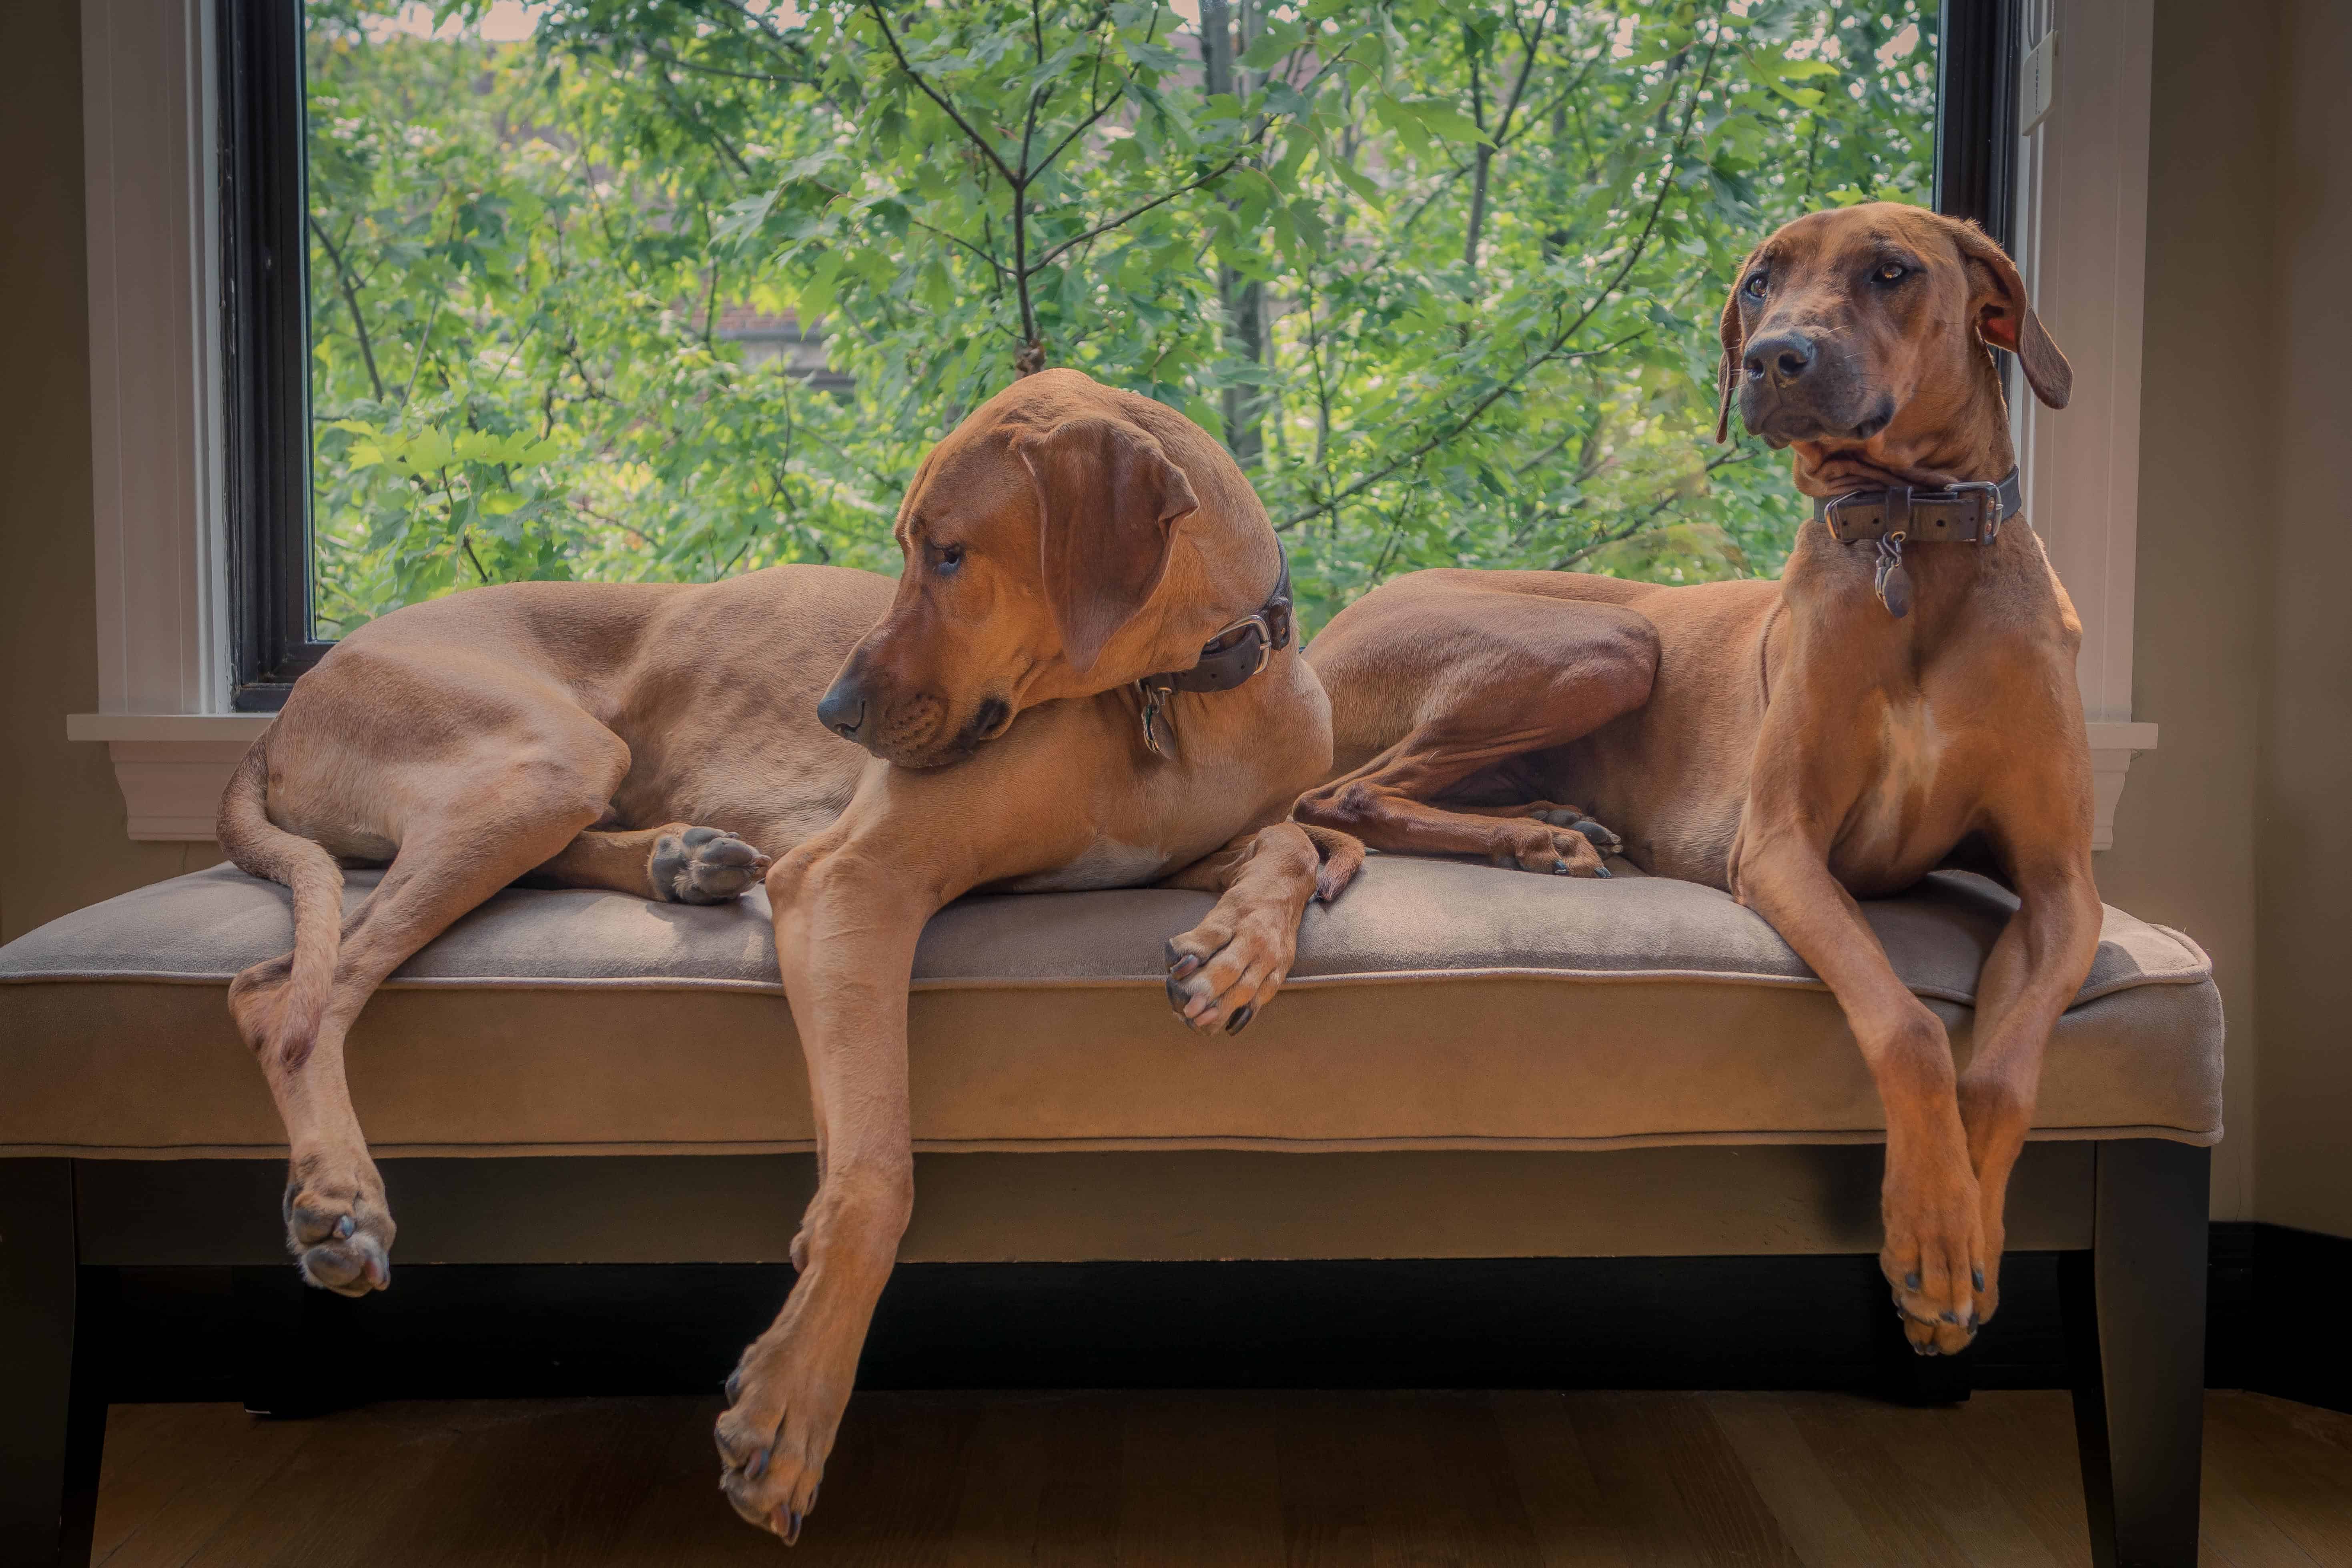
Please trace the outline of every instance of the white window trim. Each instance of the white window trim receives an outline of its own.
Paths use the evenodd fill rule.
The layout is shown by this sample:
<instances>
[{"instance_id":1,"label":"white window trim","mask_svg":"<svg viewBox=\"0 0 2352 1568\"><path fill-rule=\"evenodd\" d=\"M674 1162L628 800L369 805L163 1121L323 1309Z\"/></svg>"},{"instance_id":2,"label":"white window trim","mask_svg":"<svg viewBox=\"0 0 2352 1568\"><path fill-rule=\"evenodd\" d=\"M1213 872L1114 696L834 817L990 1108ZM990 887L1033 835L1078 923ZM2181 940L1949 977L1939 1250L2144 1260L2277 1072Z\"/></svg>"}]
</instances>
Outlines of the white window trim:
<instances>
[{"instance_id":1,"label":"white window trim","mask_svg":"<svg viewBox=\"0 0 2352 1568\"><path fill-rule=\"evenodd\" d=\"M226 604L213 0L83 0L83 51L100 713L68 716L69 739L110 745L133 839L206 840L229 769L270 717L231 712ZM2041 314L2075 368L2074 403L2061 415L2024 400L2015 416L2027 508L2080 614L2085 633L2079 668L2096 782L2095 847L2111 847L2114 812L2133 754L2156 747L2157 726L2131 721L2131 663L2152 18L2138 0L2026 0L2026 42L2060 33L2052 112L2020 145L2016 255Z\"/></svg>"},{"instance_id":2,"label":"white window trim","mask_svg":"<svg viewBox=\"0 0 2352 1568\"><path fill-rule=\"evenodd\" d=\"M2115 811L2133 754L2157 748L2157 725L2132 721L2132 665L2153 16L2142 0L2025 0L2021 34L2028 50L2055 29L2055 73L2050 114L2021 142L2013 251L2035 308L2074 368L2074 395L2064 412L2045 409L2021 386L2012 415L2028 517L2039 533L2084 625L2078 674L2093 754L2095 808L2094 848L2112 847Z\"/></svg>"}]
</instances>

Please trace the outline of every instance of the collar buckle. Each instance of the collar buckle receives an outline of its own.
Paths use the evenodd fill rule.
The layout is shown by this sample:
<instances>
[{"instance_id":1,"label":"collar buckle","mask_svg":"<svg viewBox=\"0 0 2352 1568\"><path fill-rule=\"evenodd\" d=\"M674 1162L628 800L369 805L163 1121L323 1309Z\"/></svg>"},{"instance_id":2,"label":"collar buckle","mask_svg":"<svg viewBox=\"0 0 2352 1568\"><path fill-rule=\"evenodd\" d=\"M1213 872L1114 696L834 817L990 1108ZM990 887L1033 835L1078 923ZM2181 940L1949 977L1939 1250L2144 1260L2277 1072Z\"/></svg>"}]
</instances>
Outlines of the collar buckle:
<instances>
[{"instance_id":1,"label":"collar buckle","mask_svg":"<svg viewBox=\"0 0 2352 1568\"><path fill-rule=\"evenodd\" d=\"M1976 533L1977 542L1983 545L1993 541L2003 521L2003 483L1992 481L1959 481L1946 487L1956 495L1976 494L1979 501L1979 514Z\"/></svg>"},{"instance_id":2,"label":"collar buckle","mask_svg":"<svg viewBox=\"0 0 2352 1568\"><path fill-rule=\"evenodd\" d=\"M1219 629L1202 647L1198 660L1187 670L1151 673L1134 682L1141 705L1140 721L1144 743L1152 755L1166 756L1174 734L1170 703L1175 691L1212 692L1234 689L1265 670L1274 653L1289 646L1296 627L1286 553L1282 554L1278 580L1261 607Z\"/></svg>"}]
</instances>

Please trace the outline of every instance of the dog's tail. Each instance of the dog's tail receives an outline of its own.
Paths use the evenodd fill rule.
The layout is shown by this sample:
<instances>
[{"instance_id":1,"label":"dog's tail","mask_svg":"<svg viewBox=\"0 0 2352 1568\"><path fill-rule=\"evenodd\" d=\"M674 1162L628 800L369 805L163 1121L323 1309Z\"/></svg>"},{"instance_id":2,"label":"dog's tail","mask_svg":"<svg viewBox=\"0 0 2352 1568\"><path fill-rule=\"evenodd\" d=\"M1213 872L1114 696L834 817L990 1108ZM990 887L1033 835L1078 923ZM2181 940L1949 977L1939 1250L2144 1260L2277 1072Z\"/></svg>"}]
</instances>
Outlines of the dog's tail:
<instances>
[{"instance_id":1,"label":"dog's tail","mask_svg":"<svg viewBox=\"0 0 2352 1568\"><path fill-rule=\"evenodd\" d=\"M340 950L343 877L339 864L321 845L271 823L266 810L268 752L274 724L247 751L224 795L217 821L217 838L227 858L243 871L286 885L292 893L294 937L283 1005L275 1030L278 1046L296 1064L315 1041L331 988ZM231 988L231 1003L272 965L259 965L238 976ZM249 1041L259 1050L265 1041Z\"/></svg>"}]
</instances>

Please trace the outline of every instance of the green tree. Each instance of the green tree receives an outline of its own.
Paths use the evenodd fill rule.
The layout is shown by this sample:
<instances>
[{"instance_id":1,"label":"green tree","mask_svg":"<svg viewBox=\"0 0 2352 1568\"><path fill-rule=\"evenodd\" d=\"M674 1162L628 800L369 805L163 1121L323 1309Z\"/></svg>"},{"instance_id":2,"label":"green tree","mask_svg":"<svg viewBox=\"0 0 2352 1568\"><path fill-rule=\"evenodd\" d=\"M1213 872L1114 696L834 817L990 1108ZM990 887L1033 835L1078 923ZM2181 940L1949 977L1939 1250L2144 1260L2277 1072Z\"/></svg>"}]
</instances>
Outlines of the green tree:
<instances>
[{"instance_id":1,"label":"green tree","mask_svg":"<svg viewBox=\"0 0 2352 1568\"><path fill-rule=\"evenodd\" d=\"M1712 447L1713 314L1740 258L1759 233L1809 207L1866 198L1925 199L1933 139L1933 0L1855 8L1805 2L1202 1L1198 26L1154 0L889 5L856 0L548 0L529 40L485 42L479 0L443 5L436 37L401 31L392 0L312 0L309 52L317 601L323 632L457 586L520 577L695 579L795 559L894 568L888 520L923 448L1025 368L1068 363L1176 406L1228 439L1288 541L1310 625L1388 574L1432 564L1567 566L1671 579L1778 572L1799 510L1759 446ZM820 323L845 389L749 360L720 331L729 308Z\"/></svg>"}]
</instances>

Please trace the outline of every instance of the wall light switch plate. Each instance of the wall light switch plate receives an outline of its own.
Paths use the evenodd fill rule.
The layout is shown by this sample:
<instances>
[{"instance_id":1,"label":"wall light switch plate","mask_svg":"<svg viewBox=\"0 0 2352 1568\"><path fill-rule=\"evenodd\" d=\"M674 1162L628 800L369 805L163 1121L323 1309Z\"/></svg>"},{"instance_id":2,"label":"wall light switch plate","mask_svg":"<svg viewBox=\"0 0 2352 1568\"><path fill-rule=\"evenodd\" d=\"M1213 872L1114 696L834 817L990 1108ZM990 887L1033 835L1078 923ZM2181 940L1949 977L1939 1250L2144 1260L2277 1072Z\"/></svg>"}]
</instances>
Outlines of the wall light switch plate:
<instances>
[{"instance_id":1,"label":"wall light switch plate","mask_svg":"<svg viewBox=\"0 0 2352 1568\"><path fill-rule=\"evenodd\" d=\"M2020 136L2030 134L2050 113L2054 88L2056 34L2054 29L2045 35L2021 60L2019 83Z\"/></svg>"}]
</instances>

